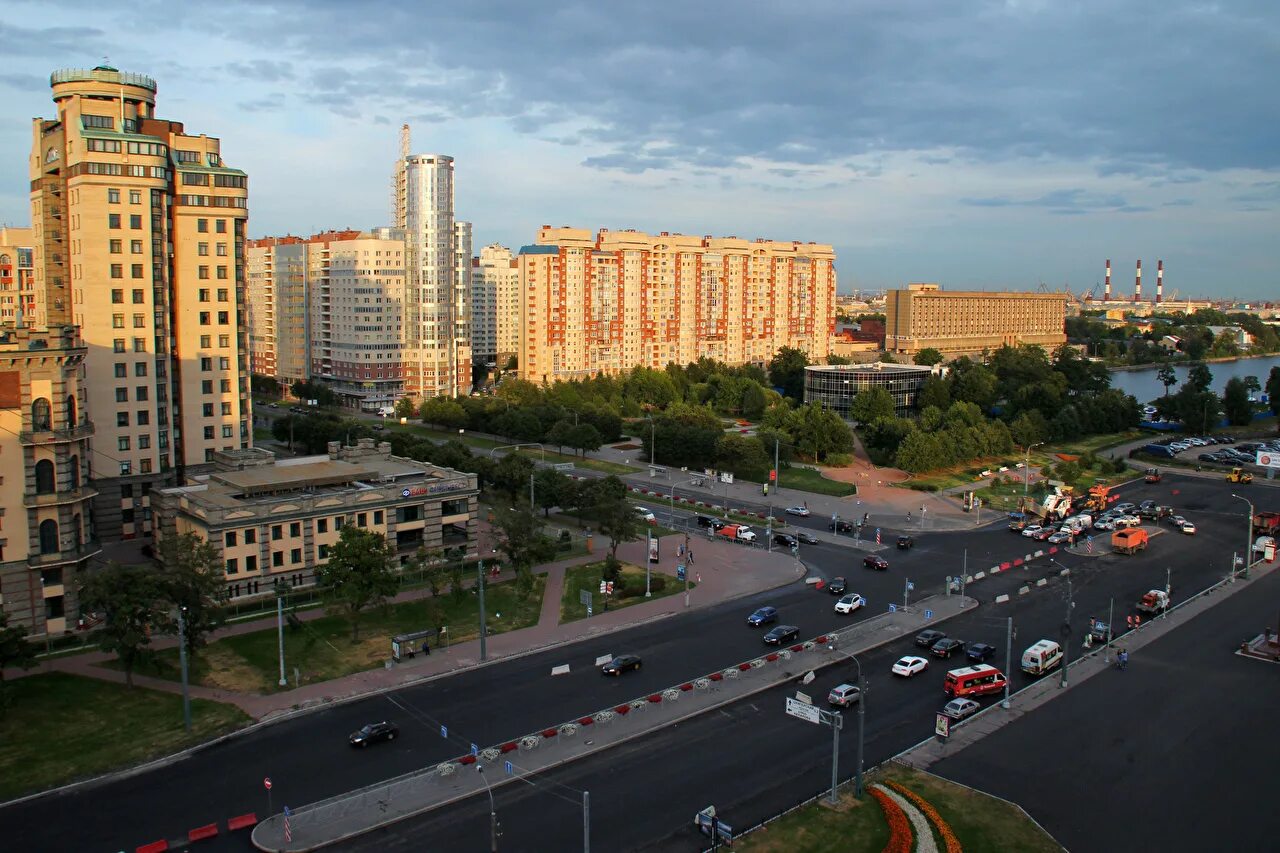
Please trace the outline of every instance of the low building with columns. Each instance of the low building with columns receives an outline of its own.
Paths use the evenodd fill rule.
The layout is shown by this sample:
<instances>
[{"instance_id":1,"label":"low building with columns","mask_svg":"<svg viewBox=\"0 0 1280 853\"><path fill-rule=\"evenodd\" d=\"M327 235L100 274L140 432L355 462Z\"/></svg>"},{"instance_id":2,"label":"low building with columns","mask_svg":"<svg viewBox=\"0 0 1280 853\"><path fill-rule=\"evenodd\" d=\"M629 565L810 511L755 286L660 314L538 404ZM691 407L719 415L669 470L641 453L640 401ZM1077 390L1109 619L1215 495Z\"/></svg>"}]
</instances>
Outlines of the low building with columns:
<instances>
[{"instance_id":1,"label":"low building with columns","mask_svg":"<svg viewBox=\"0 0 1280 853\"><path fill-rule=\"evenodd\" d=\"M217 546L222 554L228 597L232 599L272 594L276 580L293 587L315 584L315 568L325 562L343 527L351 524L386 535L402 565L421 548L477 555L477 476L392 455L390 444L362 438L354 448L330 442L328 454L277 460L272 452L257 448L215 453L215 471L197 478L194 485L160 490L154 497L156 519L162 536L191 532Z\"/></svg>"}]
</instances>

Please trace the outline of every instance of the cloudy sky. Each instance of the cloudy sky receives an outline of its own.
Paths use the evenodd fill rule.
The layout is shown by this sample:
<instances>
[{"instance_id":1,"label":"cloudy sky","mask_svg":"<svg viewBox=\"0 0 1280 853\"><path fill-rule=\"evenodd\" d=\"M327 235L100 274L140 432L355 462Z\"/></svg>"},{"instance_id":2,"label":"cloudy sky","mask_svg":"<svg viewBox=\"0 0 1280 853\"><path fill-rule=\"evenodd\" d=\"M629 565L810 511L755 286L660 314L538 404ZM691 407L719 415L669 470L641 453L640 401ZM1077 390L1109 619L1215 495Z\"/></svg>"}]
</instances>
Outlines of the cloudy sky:
<instances>
[{"instance_id":1,"label":"cloudy sky","mask_svg":"<svg viewBox=\"0 0 1280 853\"><path fill-rule=\"evenodd\" d=\"M1273 0L947 0L626 3L490 0L444 3L321 0L199 4L120 0L113 2L8 0L0 38L0 221L25 225L30 117L52 115L47 76L52 69L109 63L159 80L159 114L223 139L223 159L250 174L252 235L383 225L389 218L389 179L401 122L412 124L414 150L455 156L458 215L475 222L476 242L531 243L540 223L814 241L836 245L842 292L930 279L951 287L1095 287L1110 256L1116 289L1131 289L1135 259L1143 259L1151 289L1157 257L1165 261L1167 293L1280 299L1280 96L1280 6Z\"/></svg>"}]
</instances>

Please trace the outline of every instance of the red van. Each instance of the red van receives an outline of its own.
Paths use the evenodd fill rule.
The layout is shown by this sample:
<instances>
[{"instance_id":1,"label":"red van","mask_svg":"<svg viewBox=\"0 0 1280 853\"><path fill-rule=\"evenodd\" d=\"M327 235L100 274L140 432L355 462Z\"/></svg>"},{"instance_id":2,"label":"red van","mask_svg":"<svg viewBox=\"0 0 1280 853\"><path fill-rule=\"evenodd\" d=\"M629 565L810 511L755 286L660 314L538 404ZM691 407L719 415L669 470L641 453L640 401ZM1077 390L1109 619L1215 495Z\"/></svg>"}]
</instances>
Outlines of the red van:
<instances>
[{"instance_id":1,"label":"red van","mask_svg":"<svg viewBox=\"0 0 1280 853\"><path fill-rule=\"evenodd\" d=\"M950 697L961 697L973 695L985 695L1003 692L1007 678L995 667L985 664L953 670L946 674L944 682L944 692Z\"/></svg>"}]
</instances>

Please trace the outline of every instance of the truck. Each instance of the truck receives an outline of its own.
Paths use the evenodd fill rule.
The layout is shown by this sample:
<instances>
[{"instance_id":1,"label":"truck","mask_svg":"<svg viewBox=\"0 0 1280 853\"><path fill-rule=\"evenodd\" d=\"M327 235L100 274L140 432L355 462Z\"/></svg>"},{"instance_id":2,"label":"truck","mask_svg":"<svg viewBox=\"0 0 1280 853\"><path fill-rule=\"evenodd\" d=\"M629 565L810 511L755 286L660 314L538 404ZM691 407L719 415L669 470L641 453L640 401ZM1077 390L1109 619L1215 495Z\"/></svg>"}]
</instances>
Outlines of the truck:
<instances>
[{"instance_id":1,"label":"truck","mask_svg":"<svg viewBox=\"0 0 1280 853\"><path fill-rule=\"evenodd\" d=\"M1158 615L1168 609L1170 605L1169 594L1164 590L1152 589L1143 595L1134 608L1137 612L1148 615Z\"/></svg>"},{"instance_id":2,"label":"truck","mask_svg":"<svg viewBox=\"0 0 1280 853\"><path fill-rule=\"evenodd\" d=\"M1158 468L1152 468L1148 468L1144 473L1144 482L1149 483L1160 483L1162 476Z\"/></svg>"},{"instance_id":3,"label":"truck","mask_svg":"<svg viewBox=\"0 0 1280 853\"><path fill-rule=\"evenodd\" d=\"M1227 482L1245 484L1251 484L1253 481L1253 474L1246 472L1240 467L1235 467L1226 477Z\"/></svg>"},{"instance_id":4,"label":"truck","mask_svg":"<svg viewBox=\"0 0 1280 853\"><path fill-rule=\"evenodd\" d=\"M1097 484L1089 488L1084 504L1083 508L1092 512L1095 516L1106 509L1111 499L1110 494L1110 487L1103 484Z\"/></svg>"},{"instance_id":5,"label":"truck","mask_svg":"<svg viewBox=\"0 0 1280 853\"><path fill-rule=\"evenodd\" d=\"M744 525L727 525L717 530L716 535L732 540L747 542L754 542L756 538L756 534L748 527Z\"/></svg>"},{"instance_id":6,"label":"truck","mask_svg":"<svg viewBox=\"0 0 1280 853\"><path fill-rule=\"evenodd\" d=\"M1149 539L1148 532L1139 527L1131 527L1114 531L1111 540L1112 550L1116 553L1131 555L1146 549Z\"/></svg>"},{"instance_id":7,"label":"truck","mask_svg":"<svg viewBox=\"0 0 1280 853\"><path fill-rule=\"evenodd\" d=\"M1252 521L1253 531L1255 535L1264 536L1280 537L1280 512L1268 511L1254 513Z\"/></svg>"}]
</instances>

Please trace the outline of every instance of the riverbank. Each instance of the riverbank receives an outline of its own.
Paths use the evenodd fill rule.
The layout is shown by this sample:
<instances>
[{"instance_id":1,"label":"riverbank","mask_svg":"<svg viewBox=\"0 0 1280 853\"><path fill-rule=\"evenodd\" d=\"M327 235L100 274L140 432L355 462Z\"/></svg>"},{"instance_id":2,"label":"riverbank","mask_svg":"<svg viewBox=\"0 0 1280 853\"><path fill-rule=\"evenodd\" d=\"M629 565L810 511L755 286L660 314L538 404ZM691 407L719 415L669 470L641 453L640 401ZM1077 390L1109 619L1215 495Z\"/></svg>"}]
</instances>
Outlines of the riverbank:
<instances>
[{"instance_id":1,"label":"riverbank","mask_svg":"<svg viewBox=\"0 0 1280 853\"><path fill-rule=\"evenodd\" d=\"M1151 370L1157 370L1162 366L1166 364L1176 367L1187 367L1199 363L1211 364L1236 362L1257 359L1267 359L1280 357L1280 353L1264 353L1258 354L1205 358L1195 361L1188 359L1171 360L1140 365L1124 364L1106 364L1109 370L1115 372L1129 372Z\"/></svg>"}]
</instances>

